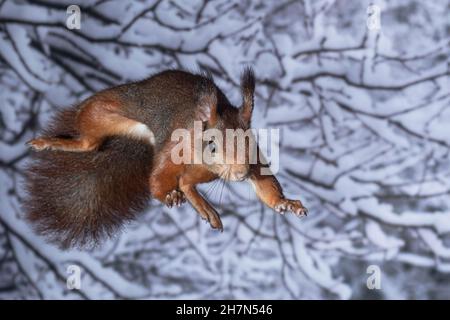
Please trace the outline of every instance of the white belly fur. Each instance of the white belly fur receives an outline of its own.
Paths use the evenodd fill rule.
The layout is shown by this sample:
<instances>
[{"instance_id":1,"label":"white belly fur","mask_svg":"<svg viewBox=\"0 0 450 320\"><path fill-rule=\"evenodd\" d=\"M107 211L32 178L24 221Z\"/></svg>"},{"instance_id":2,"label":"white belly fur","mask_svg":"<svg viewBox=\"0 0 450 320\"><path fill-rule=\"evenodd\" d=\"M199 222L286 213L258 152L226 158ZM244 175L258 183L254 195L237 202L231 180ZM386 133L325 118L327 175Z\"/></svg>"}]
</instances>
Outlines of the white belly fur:
<instances>
[{"instance_id":1,"label":"white belly fur","mask_svg":"<svg viewBox=\"0 0 450 320\"><path fill-rule=\"evenodd\" d=\"M131 127L130 126L129 135L132 137L147 141L148 142L152 145L156 144L155 143L155 137L153 133L146 125L142 123L139 123L135 125Z\"/></svg>"}]
</instances>

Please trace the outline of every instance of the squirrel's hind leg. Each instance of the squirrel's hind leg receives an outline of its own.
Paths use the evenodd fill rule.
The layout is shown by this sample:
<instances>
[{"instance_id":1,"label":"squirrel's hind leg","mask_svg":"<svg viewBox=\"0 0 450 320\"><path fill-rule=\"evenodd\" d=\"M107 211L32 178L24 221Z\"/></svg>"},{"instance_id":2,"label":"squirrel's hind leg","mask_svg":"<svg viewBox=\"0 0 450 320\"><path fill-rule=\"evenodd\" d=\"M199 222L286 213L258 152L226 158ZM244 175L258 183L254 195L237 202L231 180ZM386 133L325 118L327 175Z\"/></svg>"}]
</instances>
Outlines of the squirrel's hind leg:
<instances>
[{"instance_id":1,"label":"squirrel's hind leg","mask_svg":"<svg viewBox=\"0 0 450 320\"><path fill-rule=\"evenodd\" d=\"M76 119L76 125L79 131L79 137L74 139L68 139L53 137L44 137L31 140L27 144L37 151L49 149L76 152L83 152L95 150L99 147L106 137L117 135L127 136L142 140L153 145L155 142L154 133L143 123L130 119L119 114L120 106L115 100L111 100L99 97L95 97L84 104L81 108Z\"/></svg>"},{"instance_id":2,"label":"squirrel's hind leg","mask_svg":"<svg viewBox=\"0 0 450 320\"><path fill-rule=\"evenodd\" d=\"M48 150L59 150L64 151L83 152L92 150L96 148L98 145L94 142L92 142L88 139L73 139L55 138L52 137L48 138L37 138L32 140L27 143L30 147L37 151Z\"/></svg>"}]
</instances>

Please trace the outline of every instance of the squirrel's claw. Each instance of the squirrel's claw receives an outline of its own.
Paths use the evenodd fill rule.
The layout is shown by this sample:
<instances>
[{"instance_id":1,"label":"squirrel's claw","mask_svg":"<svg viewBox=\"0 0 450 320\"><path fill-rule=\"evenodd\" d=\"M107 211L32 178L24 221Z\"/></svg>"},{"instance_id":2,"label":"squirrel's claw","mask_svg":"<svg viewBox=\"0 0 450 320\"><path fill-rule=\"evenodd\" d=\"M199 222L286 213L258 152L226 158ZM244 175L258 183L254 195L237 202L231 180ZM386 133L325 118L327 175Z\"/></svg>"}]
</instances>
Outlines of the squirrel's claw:
<instances>
[{"instance_id":1,"label":"squirrel's claw","mask_svg":"<svg viewBox=\"0 0 450 320\"><path fill-rule=\"evenodd\" d=\"M304 207L300 201L298 200L282 199L278 204L274 206L274 210L281 214L283 214L287 211L289 211L293 212L296 216L300 217L303 216L307 216L308 212L308 209Z\"/></svg>"},{"instance_id":2,"label":"squirrel's claw","mask_svg":"<svg viewBox=\"0 0 450 320\"><path fill-rule=\"evenodd\" d=\"M223 225L219 216L217 215L213 215L208 221L213 229L216 229L220 231L221 232L223 232Z\"/></svg>"},{"instance_id":3,"label":"squirrel's claw","mask_svg":"<svg viewBox=\"0 0 450 320\"><path fill-rule=\"evenodd\" d=\"M180 207L186 200L184 193L178 190L172 190L171 192L167 193L165 200L165 204L170 208L174 206Z\"/></svg>"},{"instance_id":4,"label":"squirrel's claw","mask_svg":"<svg viewBox=\"0 0 450 320\"><path fill-rule=\"evenodd\" d=\"M40 151L45 150L49 148L49 145L45 139L39 138L35 138L37 139L33 139L27 142L26 141L26 145L36 151Z\"/></svg>"}]
</instances>

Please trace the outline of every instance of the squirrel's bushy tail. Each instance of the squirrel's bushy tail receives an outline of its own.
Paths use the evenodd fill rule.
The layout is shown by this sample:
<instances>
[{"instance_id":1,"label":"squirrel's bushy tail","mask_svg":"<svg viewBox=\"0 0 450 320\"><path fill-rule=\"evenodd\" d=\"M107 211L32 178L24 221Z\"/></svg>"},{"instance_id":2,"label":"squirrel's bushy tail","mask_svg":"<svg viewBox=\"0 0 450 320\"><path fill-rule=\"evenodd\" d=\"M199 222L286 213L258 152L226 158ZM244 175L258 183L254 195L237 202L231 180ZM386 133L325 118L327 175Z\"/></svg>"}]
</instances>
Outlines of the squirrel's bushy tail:
<instances>
[{"instance_id":1,"label":"squirrel's bushy tail","mask_svg":"<svg viewBox=\"0 0 450 320\"><path fill-rule=\"evenodd\" d=\"M124 137L112 137L106 141L99 150L87 152L44 151L32 152L31 163L26 169L26 179L25 186L28 192L24 205L27 219L31 222L37 232L43 235L50 241L62 248L91 246L97 244L102 238L113 235L126 222L134 218L136 214L145 208L149 199L148 179L150 175L152 159L152 149L150 145ZM52 121L43 136L76 137L77 133L75 126L76 107L59 112Z\"/></svg>"}]
</instances>

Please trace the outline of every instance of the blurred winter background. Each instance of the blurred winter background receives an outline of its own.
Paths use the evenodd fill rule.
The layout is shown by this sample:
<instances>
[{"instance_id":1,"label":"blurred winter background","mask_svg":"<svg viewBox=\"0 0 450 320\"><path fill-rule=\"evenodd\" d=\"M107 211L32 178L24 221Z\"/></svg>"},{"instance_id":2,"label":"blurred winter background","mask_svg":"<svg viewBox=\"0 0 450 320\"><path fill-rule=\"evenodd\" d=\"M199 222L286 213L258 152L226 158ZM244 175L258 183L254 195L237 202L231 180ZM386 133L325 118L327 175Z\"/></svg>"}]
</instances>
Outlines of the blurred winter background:
<instances>
[{"instance_id":1,"label":"blurred winter background","mask_svg":"<svg viewBox=\"0 0 450 320\"><path fill-rule=\"evenodd\" d=\"M0 299L79 298L142 298L381 299L450 299L450 91L449 74L450 6L448 1L334 1L330 0L236 1L223 0L213 1L69 1L19 0L0 2ZM210 69L219 85L235 104L240 102L238 83L241 69L252 64L258 77L254 128L281 128L282 142L280 180L289 196L301 198L310 210L308 218L298 219L291 215L281 216L266 208L256 200L250 187L244 184L229 184L209 196L222 214L225 229L223 233L212 231L187 205L180 209L167 209L155 202L150 202L148 211L127 227L121 235L95 250L62 252L35 235L24 221L21 206L23 169L29 153L24 143L37 134L54 110L74 104L102 88L142 78L167 68ZM74 263L82 269L81 290L66 289L67 267ZM81 10L81 30L66 28L67 6L78 4ZM381 271L381 290L369 290L366 285L369 265L378 265ZM367 27L367 8L372 2L381 9L381 29Z\"/></svg>"}]
</instances>

